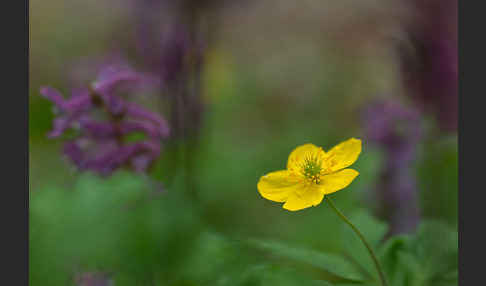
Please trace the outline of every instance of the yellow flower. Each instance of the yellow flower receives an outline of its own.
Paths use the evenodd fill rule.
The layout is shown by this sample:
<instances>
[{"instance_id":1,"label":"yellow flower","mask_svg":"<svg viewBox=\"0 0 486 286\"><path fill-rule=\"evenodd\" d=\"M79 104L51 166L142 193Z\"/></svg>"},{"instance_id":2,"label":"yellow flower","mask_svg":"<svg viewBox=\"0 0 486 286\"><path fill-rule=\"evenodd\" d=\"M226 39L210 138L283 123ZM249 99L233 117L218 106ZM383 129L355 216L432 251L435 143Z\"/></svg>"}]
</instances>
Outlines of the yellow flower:
<instances>
[{"instance_id":1,"label":"yellow flower","mask_svg":"<svg viewBox=\"0 0 486 286\"><path fill-rule=\"evenodd\" d=\"M283 208L291 211L295 211L299 210L320 204L325 195L333 193L344 188L350 184L359 173L352 169L344 169L356 161L361 151L361 140L352 138L333 147L329 152L325 152L323 149L312 144L304 144L294 149L289 156L286 170L275 171L261 177L257 185L258 190L263 197L269 200L277 202L285 202Z\"/></svg>"}]
</instances>

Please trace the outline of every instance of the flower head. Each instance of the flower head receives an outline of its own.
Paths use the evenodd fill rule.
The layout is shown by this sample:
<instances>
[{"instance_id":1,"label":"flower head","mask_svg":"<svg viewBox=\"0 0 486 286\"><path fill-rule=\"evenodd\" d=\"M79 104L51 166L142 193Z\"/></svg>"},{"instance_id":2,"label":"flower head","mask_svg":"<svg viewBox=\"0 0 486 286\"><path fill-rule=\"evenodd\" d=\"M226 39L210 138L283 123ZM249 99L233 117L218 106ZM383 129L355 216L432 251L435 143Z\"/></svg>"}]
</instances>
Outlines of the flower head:
<instances>
[{"instance_id":1,"label":"flower head","mask_svg":"<svg viewBox=\"0 0 486 286\"><path fill-rule=\"evenodd\" d=\"M293 150L289 156L287 164L287 169L273 172L261 177L257 185L258 190L263 197L269 200L277 202L285 202L283 208L291 211L295 211L299 210L320 204L325 195L333 193L344 188L350 184L359 173L354 169L345 169L356 161L361 151L361 140L352 138L337 145L327 152L313 144L305 144L300 146Z\"/></svg>"},{"instance_id":2,"label":"flower head","mask_svg":"<svg viewBox=\"0 0 486 286\"><path fill-rule=\"evenodd\" d=\"M81 170L91 170L103 175L109 175L118 168L127 167L137 172L146 172L161 152L161 141L169 136L169 126L167 122L162 116L120 96L120 91L138 91L150 85L160 84L148 74L138 72L125 65L118 65L110 64L101 68L96 79L89 87L75 89L69 98L64 98L60 92L50 87L42 87L40 93L55 104L58 111L53 130L48 134L49 138L59 138L69 130L75 130L75 137L65 142L64 147L64 154ZM128 139L133 135L142 137L135 141Z\"/></svg>"},{"instance_id":3,"label":"flower head","mask_svg":"<svg viewBox=\"0 0 486 286\"><path fill-rule=\"evenodd\" d=\"M414 1L405 1L416 11L416 15L409 24L405 26L405 30L408 34L410 39L407 45L411 44L412 49L404 48L399 50L400 63L404 85L407 89L407 93L422 110L430 112L435 116L440 128L447 132L457 132L458 116L458 65L457 14L458 0L426 1L416 0Z\"/></svg>"},{"instance_id":4,"label":"flower head","mask_svg":"<svg viewBox=\"0 0 486 286\"><path fill-rule=\"evenodd\" d=\"M362 117L364 124L365 138L373 145L383 151L384 161L377 184L373 189L373 200L378 202L377 214L390 222L390 234L413 231L419 222L420 216L418 202L418 195L419 191L413 169L413 163L417 156L418 146L422 139L423 133L421 113L415 109L390 100L378 100L371 103L364 108Z\"/></svg>"}]
</instances>

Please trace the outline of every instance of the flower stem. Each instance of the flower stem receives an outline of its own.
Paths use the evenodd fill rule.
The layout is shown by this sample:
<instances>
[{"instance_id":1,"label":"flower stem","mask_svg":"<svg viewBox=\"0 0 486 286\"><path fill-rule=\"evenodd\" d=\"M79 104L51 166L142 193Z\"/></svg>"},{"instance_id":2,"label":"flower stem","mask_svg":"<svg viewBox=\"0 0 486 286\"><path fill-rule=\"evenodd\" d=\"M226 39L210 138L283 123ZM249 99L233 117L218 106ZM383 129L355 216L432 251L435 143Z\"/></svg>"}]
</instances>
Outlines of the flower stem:
<instances>
[{"instance_id":1,"label":"flower stem","mask_svg":"<svg viewBox=\"0 0 486 286\"><path fill-rule=\"evenodd\" d=\"M358 230L356 226L352 224L350 220L339 211L334 204L327 195L325 198L326 199L328 203L335 212L344 222L348 224L359 237L367 249L374 263L380 278L382 286L387 286L387 285L384 274L380 266L377 258L372 249L365 239L361 232Z\"/></svg>"}]
</instances>

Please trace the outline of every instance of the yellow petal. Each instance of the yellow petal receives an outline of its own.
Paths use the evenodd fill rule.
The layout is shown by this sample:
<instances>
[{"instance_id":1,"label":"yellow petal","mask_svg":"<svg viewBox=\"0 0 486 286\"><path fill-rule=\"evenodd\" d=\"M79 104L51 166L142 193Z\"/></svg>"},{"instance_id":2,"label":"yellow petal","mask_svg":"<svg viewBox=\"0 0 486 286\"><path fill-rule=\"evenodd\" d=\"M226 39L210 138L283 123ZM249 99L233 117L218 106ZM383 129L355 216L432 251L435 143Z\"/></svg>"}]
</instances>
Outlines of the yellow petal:
<instances>
[{"instance_id":1,"label":"yellow petal","mask_svg":"<svg viewBox=\"0 0 486 286\"><path fill-rule=\"evenodd\" d=\"M297 147L293 150L289 156L287 164L287 169L298 173L301 167L301 165L307 157L312 156L317 156L321 159L323 157L325 153L322 149L313 144L309 143Z\"/></svg>"},{"instance_id":2,"label":"yellow petal","mask_svg":"<svg viewBox=\"0 0 486 286\"><path fill-rule=\"evenodd\" d=\"M357 159L362 149L361 145L361 140L352 138L337 145L327 152L325 157L323 167L327 173L331 173L347 167L354 163Z\"/></svg>"},{"instance_id":3,"label":"yellow petal","mask_svg":"<svg viewBox=\"0 0 486 286\"><path fill-rule=\"evenodd\" d=\"M257 185L257 188L260 194L266 199L278 202L283 202L287 200L291 193L295 192L300 179L295 177L288 170L282 170L270 173L261 177Z\"/></svg>"},{"instance_id":4,"label":"yellow petal","mask_svg":"<svg viewBox=\"0 0 486 286\"><path fill-rule=\"evenodd\" d=\"M305 186L303 183L298 186L301 188L306 188L300 192L295 192L291 194L288 198L286 202L283 206L283 208L291 211L295 211L303 209L320 204L324 198L324 194L315 186L317 185Z\"/></svg>"},{"instance_id":5,"label":"yellow petal","mask_svg":"<svg viewBox=\"0 0 486 286\"><path fill-rule=\"evenodd\" d=\"M325 175L321 177L321 181L319 185L321 192L325 194L329 194L335 192L344 188L350 184L360 173L352 169L345 169L331 174Z\"/></svg>"}]
</instances>

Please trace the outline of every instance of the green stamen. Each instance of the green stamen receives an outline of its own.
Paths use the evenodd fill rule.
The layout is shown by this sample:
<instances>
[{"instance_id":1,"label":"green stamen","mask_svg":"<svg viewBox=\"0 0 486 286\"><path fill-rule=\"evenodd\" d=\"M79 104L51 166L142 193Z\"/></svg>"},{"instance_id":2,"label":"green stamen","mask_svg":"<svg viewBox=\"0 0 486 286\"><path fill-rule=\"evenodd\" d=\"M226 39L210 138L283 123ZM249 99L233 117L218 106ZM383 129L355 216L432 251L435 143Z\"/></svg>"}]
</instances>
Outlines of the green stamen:
<instances>
[{"instance_id":1,"label":"green stamen","mask_svg":"<svg viewBox=\"0 0 486 286\"><path fill-rule=\"evenodd\" d=\"M317 184L319 184L320 180L320 176L322 169L321 165L322 162L315 156L310 156L306 158L305 158L303 163L301 167L302 169L301 171L304 176L311 181Z\"/></svg>"}]
</instances>

